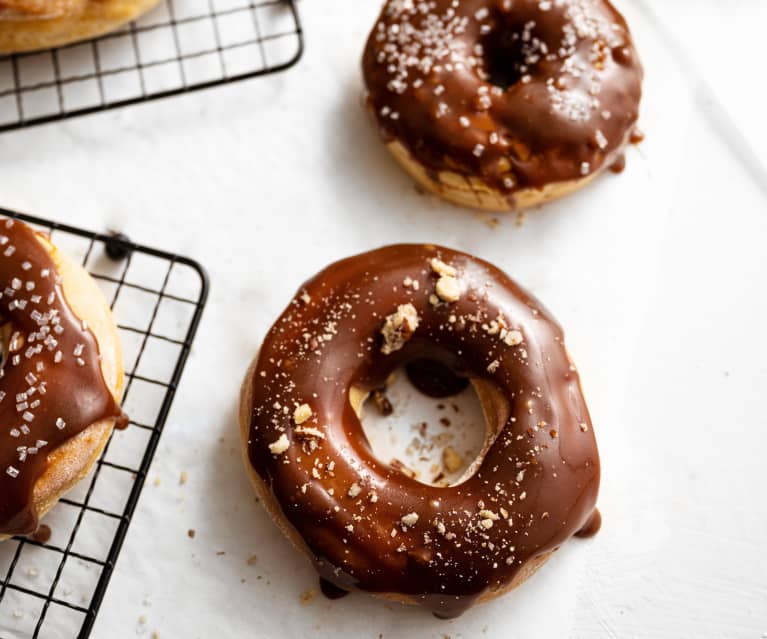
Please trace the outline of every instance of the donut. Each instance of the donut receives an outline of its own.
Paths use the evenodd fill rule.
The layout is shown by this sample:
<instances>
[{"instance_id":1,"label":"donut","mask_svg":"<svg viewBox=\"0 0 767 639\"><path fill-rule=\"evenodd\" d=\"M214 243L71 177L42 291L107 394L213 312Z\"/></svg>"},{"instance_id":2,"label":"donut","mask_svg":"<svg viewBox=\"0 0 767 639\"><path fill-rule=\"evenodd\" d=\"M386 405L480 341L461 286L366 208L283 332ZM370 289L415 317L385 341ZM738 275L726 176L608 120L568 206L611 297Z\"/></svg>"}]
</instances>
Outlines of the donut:
<instances>
[{"instance_id":1,"label":"donut","mask_svg":"<svg viewBox=\"0 0 767 639\"><path fill-rule=\"evenodd\" d=\"M136 18L158 4L159 0L0 0L0 53L4 54L52 48L104 34Z\"/></svg>"},{"instance_id":2,"label":"donut","mask_svg":"<svg viewBox=\"0 0 767 639\"><path fill-rule=\"evenodd\" d=\"M0 340L3 356L0 374L0 541L12 535L35 533L40 520L64 494L86 475L98 458L115 427L128 424L119 405L123 384L122 356L117 330L108 305L96 284L86 271L59 250L46 236L17 220L0 218Z\"/></svg>"},{"instance_id":3,"label":"donut","mask_svg":"<svg viewBox=\"0 0 767 639\"><path fill-rule=\"evenodd\" d=\"M334 263L304 284L269 331L246 376L241 392L240 423L245 465L257 494L283 532L312 560L326 588L332 592L358 590L405 603L420 604L441 618L456 617L476 602L487 601L522 584L568 537L596 532L595 507L599 483L599 456L578 375L565 348L561 328L544 308L497 267L462 252L430 245L403 244L385 247ZM360 424L364 401L398 367L425 358L472 382L485 412L486 441L482 453L456 484L445 487L424 484L375 456Z\"/></svg>"},{"instance_id":4,"label":"donut","mask_svg":"<svg viewBox=\"0 0 767 639\"><path fill-rule=\"evenodd\" d=\"M498 211L521 209L559 198L586 185L603 170L621 164L626 144L640 140L636 131L643 71L626 22L608 0L388 0L367 41L362 62L367 105L391 154L422 187L460 206Z\"/></svg>"}]
</instances>

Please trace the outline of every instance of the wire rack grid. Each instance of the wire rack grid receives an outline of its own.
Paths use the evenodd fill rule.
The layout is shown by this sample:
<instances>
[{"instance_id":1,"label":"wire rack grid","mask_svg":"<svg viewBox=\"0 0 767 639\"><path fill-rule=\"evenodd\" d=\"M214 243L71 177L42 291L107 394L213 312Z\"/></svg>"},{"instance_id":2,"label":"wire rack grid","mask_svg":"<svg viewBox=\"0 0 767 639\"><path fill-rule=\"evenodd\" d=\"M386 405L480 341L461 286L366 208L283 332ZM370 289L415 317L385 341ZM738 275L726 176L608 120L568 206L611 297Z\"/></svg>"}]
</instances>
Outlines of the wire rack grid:
<instances>
[{"instance_id":1,"label":"wire rack grid","mask_svg":"<svg viewBox=\"0 0 767 639\"><path fill-rule=\"evenodd\" d=\"M96 39L46 51L0 57L0 132L16 129L184 93L287 69L297 62L303 51L303 38L298 14L293 0L162 0L156 8L124 28Z\"/></svg>"},{"instance_id":2,"label":"wire rack grid","mask_svg":"<svg viewBox=\"0 0 767 639\"><path fill-rule=\"evenodd\" d=\"M51 538L19 537L0 543L0 639L89 637L150 467L207 300L208 282L204 269L194 260L131 243L127 238L104 235L0 208L0 216L17 218L49 233L58 247L80 260L107 297L118 325L123 350L126 378L123 407L131 420L128 429L115 431L90 475L57 504L44 520Z\"/></svg>"}]
</instances>

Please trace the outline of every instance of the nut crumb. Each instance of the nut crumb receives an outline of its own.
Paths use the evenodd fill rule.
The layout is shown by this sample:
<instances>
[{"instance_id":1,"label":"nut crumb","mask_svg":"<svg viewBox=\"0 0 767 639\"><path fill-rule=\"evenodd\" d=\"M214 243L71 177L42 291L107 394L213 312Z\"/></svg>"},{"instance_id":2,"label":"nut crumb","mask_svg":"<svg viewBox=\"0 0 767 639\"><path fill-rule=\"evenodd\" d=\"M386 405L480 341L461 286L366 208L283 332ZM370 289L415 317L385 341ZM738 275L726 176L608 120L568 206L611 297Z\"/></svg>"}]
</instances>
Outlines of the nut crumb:
<instances>
[{"instance_id":1,"label":"nut crumb","mask_svg":"<svg viewBox=\"0 0 767 639\"><path fill-rule=\"evenodd\" d=\"M302 424L312 417L312 408L307 404L305 403L300 405L295 409L293 416L295 424L299 425Z\"/></svg>"},{"instance_id":2,"label":"nut crumb","mask_svg":"<svg viewBox=\"0 0 767 639\"><path fill-rule=\"evenodd\" d=\"M438 279L435 290L437 295L443 302L455 302L460 299L460 286L458 281L454 276L444 275Z\"/></svg>"},{"instance_id":3,"label":"nut crumb","mask_svg":"<svg viewBox=\"0 0 767 639\"><path fill-rule=\"evenodd\" d=\"M188 475L187 471L182 471L179 478L179 485L183 485L182 486L186 484L188 480Z\"/></svg>"},{"instance_id":4,"label":"nut crumb","mask_svg":"<svg viewBox=\"0 0 767 639\"><path fill-rule=\"evenodd\" d=\"M518 330L510 330L503 335L503 339L506 344L510 346L516 346L522 343L523 339L522 333Z\"/></svg>"},{"instance_id":5,"label":"nut crumb","mask_svg":"<svg viewBox=\"0 0 767 639\"><path fill-rule=\"evenodd\" d=\"M355 498L360 494L361 490L361 488L358 483L354 482L349 488L347 494L351 499Z\"/></svg>"},{"instance_id":6,"label":"nut crumb","mask_svg":"<svg viewBox=\"0 0 767 639\"><path fill-rule=\"evenodd\" d=\"M382 388L372 391L371 398L380 415L385 417L390 416L393 412L393 407L385 393L385 389Z\"/></svg>"},{"instance_id":7,"label":"nut crumb","mask_svg":"<svg viewBox=\"0 0 767 639\"><path fill-rule=\"evenodd\" d=\"M313 601L317 595L317 591L314 589L310 589L305 591L301 594L300 599L302 605L307 605Z\"/></svg>"},{"instance_id":8,"label":"nut crumb","mask_svg":"<svg viewBox=\"0 0 767 639\"><path fill-rule=\"evenodd\" d=\"M297 437L307 439L325 439L325 434L316 428L310 427L300 426L295 429L294 433Z\"/></svg>"},{"instance_id":9,"label":"nut crumb","mask_svg":"<svg viewBox=\"0 0 767 639\"><path fill-rule=\"evenodd\" d=\"M388 355L396 351L400 350L416 331L420 321L418 314L415 308L411 303L398 306L397 311L387 317L381 331L384 341L380 351L385 355Z\"/></svg>"},{"instance_id":10,"label":"nut crumb","mask_svg":"<svg viewBox=\"0 0 767 639\"><path fill-rule=\"evenodd\" d=\"M457 270L453 267L447 264L441 260L437 258L432 258L430 261L430 265L434 273L443 276L455 277L457 274Z\"/></svg>"},{"instance_id":11,"label":"nut crumb","mask_svg":"<svg viewBox=\"0 0 767 639\"><path fill-rule=\"evenodd\" d=\"M187 533L187 534L190 539L194 539L196 535L196 530L194 529L189 529Z\"/></svg>"},{"instance_id":12,"label":"nut crumb","mask_svg":"<svg viewBox=\"0 0 767 639\"><path fill-rule=\"evenodd\" d=\"M247 560L247 565L252 566L256 565L258 559L256 554L252 554Z\"/></svg>"},{"instance_id":13,"label":"nut crumb","mask_svg":"<svg viewBox=\"0 0 767 639\"><path fill-rule=\"evenodd\" d=\"M400 521L404 527L412 527L416 525L420 516L416 512L412 512L403 516Z\"/></svg>"},{"instance_id":14,"label":"nut crumb","mask_svg":"<svg viewBox=\"0 0 767 639\"><path fill-rule=\"evenodd\" d=\"M269 448L270 452L274 455L279 455L284 453L290 447L290 443L286 435L283 433L274 443L269 444Z\"/></svg>"},{"instance_id":15,"label":"nut crumb","mask_svg":"<svg viewBox=\"0 0 767 639\"><path fill-rule=\"evenodd\" d=\"M500 362L496 359L488 365L487 370L491 374L496 372L500 366Z\"/></svg>"},{"instance_id":16,"label":"nut crumb","mask_svg":"<svg viewBox=\"0 0 767 639\"><path fill-rule=\"evenodd\" d=\"M463 463L463 459L455 450L452 446L448 446L443 450L442 459L443 465L448 472L453 473L460 469Z\"/></svg>"}]
</instances>

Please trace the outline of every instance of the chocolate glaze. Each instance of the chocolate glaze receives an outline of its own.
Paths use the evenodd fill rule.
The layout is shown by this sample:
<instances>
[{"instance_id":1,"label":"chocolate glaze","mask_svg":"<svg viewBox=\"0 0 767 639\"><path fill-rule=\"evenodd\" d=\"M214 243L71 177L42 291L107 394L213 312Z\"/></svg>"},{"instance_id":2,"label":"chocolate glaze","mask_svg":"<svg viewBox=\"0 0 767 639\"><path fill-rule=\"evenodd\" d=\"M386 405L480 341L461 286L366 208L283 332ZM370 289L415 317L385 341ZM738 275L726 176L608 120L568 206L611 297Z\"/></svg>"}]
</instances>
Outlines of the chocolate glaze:
<instances>
[{"instance_id":1,"label":"chocolate glaze","mask_svg":"<svg viewBox=\"0 0 767 639\"><path fill-rule=\"evenodd\" d=\"M564 347L562 330L540 304L496 267L466 254L436 246L394 245L334 263L306 283L268 333L261 348L253 377L248 457L289 523L310 550L319 574L341 589L406 594L444 618L460 614L484 593L506 586L529 560L553 550L585 526L594 509L599 483L598 452L578 377ZM510 414L474 476L459 485L441 488L422 484L375 457L349 399L350 388L377 389L396 367L426 356L472 377L492 381L510 402ZM384 356L381 331L386 319L408 302L418 314L418 327L401 349ZM429 261L436 256L456 269L461 298L450 304L434 298L437 279Z\"/></svg>"},{"instance_id":2,"label":"chocolate glaze","mask_svg":"<svg viewBox=\"0 0 767 639\"><path fill-rule=\"evenodd\" d=\"M54 262L31 228L18 221L0 219L0 322L8 332L8 341L0 376L0 519L0 535L31 534L39 527L33 501L33 488L48 466L48 456L93 423L109 418L124 421L121 411L102 376L98 344L92 333L73 312L67 303Z\"/></svg>"},{"instance_id":3,"label":"chocolate glaze","mask_svg":"<svg viewBox=\"0 0 767 639\"><path fill-rule=\"evenodd\" d=\"M468 378L457 375L450 368L435 360L421 358L409 362L405 367L408 379L421 393L433 398L444 398L456 395L466 389L470 383Z\"/></svg>"},{"instance_id":4,"label":"chocolate glaze","mask_svg":"<svg viewBox=\"0 0 767 639\"><path fill-rule=\"evenodd\" d=\"M371 34L363 55L363 72L368 93L367 102L385 142L398 140L433 177L443 170L481 178L490 186L509 195L526 188L540 189L549 184L580 179L611 165L628 142L638 117L643 72L625 20L607 0L460 0L436 0L427 4L404 0L388 0Z\"/></svg>"},{"instance_id":5,"label":"chocolate glaze","mask_svg":"<svg viewBox=\"0 0 767 639\"><path fill-rule=\"evenodd\" d=\"M52 531L49 526L44 524L40 524L35 532L30 536L34 541L45 544L50 540L52 535Z\"/></svg>"},{"instance_id":6,"label":"chocolate glaze","mask_svg":"<svg viewBox=\"0 0 767 639\"><path fill-rule=\"evenodd\" d=\"M585 526L575 534L576 537L583 538L590 538L595 536L600 531L602 523L601 512L597 509L595 509Z\"/></svg>"}]
</instances>

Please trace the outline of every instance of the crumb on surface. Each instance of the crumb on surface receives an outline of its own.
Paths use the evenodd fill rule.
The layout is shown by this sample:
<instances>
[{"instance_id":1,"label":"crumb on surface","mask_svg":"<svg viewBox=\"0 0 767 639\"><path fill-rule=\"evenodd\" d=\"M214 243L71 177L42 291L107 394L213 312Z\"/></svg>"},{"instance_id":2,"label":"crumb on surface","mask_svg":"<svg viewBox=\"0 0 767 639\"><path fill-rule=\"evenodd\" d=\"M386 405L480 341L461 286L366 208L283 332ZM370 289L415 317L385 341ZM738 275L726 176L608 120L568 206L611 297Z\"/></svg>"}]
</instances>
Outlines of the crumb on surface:
<instances>
[{"instance_id":1,"label":"crumb on surface","mask_svg":"<svg viewBox=\"0 0 767 639\"><path fill-rule=\"evenodd\" d=\"M460 469L463 463L463 459L455 450L452 446L447 446L443 451L442 458L443 464L446 470L451 473L455 472Z\"/></svg>"}]
</instances>

